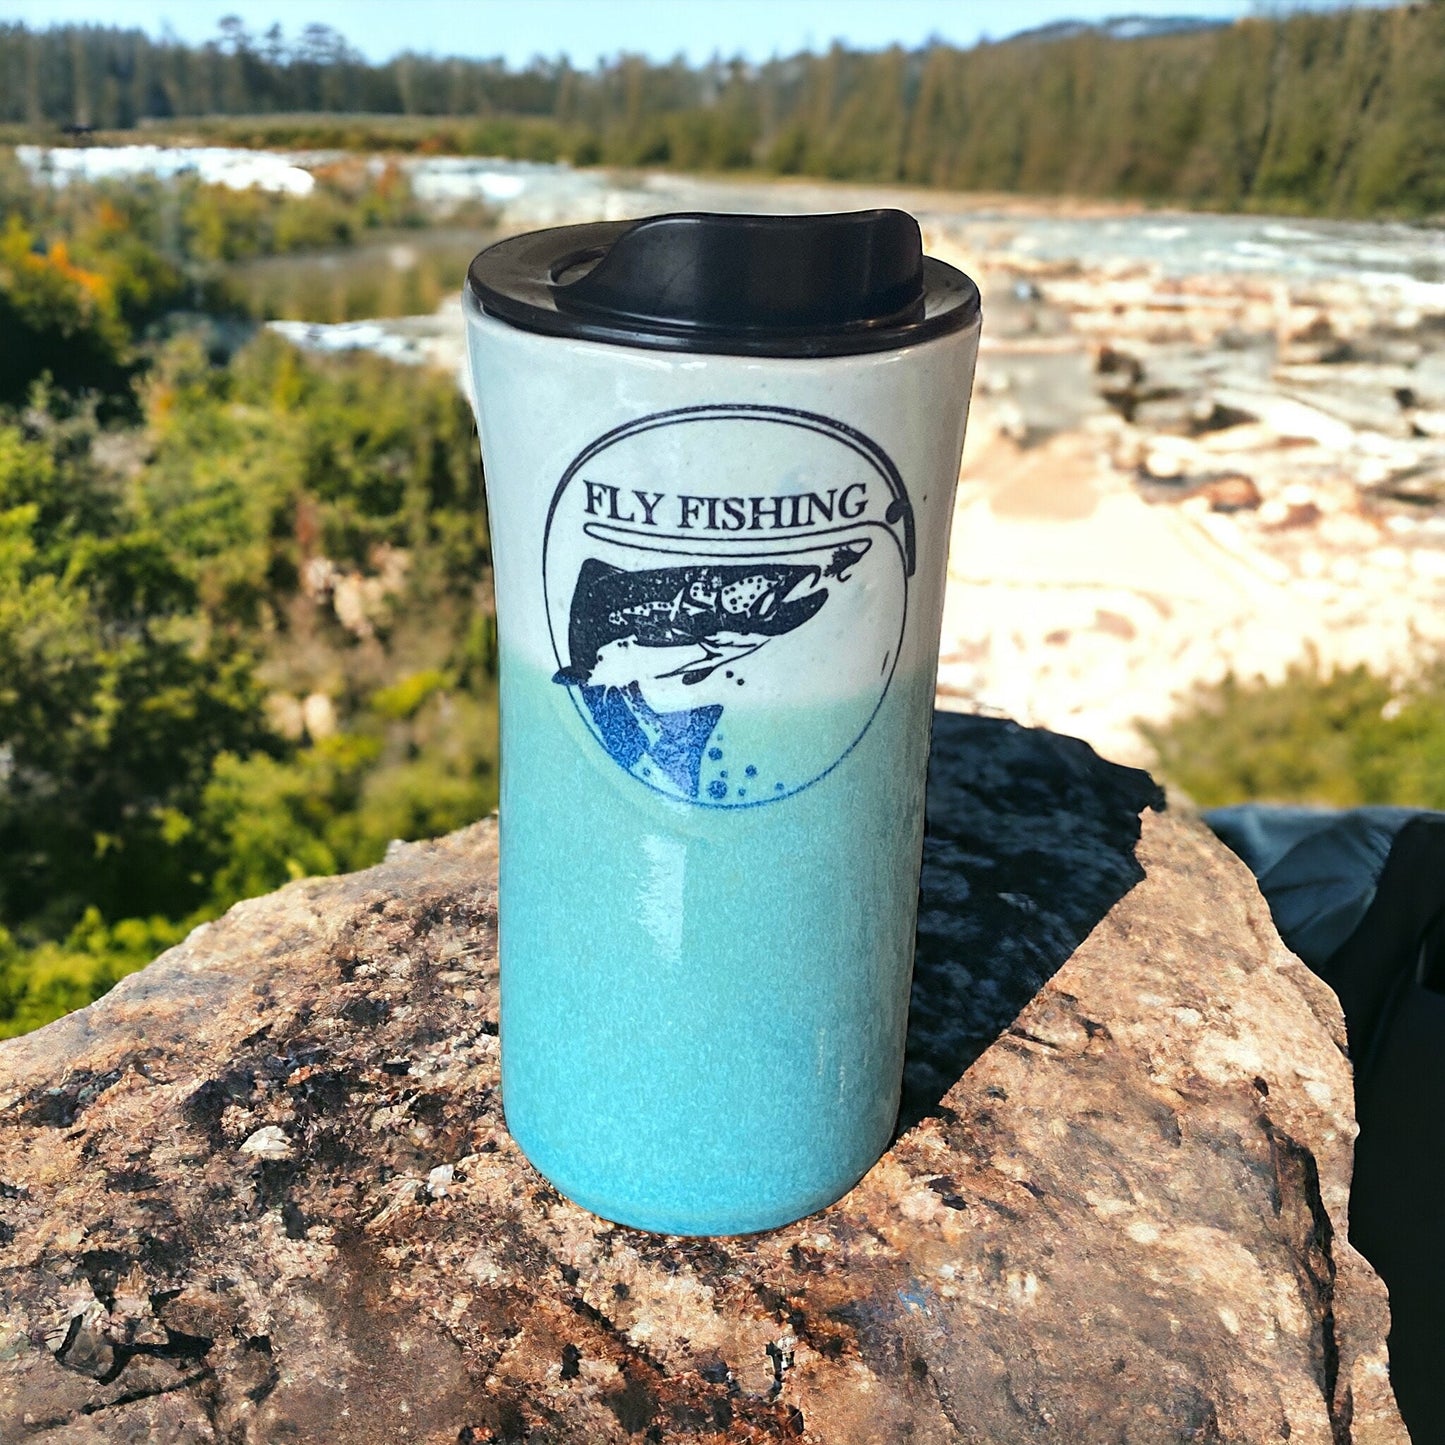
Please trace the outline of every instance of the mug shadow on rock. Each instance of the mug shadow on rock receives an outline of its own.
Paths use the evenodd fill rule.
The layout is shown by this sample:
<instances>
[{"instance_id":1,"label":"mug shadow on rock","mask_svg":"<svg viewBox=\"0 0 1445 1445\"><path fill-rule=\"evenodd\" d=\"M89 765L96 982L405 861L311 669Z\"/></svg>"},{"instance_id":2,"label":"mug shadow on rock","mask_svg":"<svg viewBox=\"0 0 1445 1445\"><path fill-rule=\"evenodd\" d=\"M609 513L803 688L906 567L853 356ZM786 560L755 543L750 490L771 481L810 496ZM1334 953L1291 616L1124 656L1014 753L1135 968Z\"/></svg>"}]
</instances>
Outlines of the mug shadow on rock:
<instances>
[{"instance_id":1,"label":"mug shadow on rock","mask_svg":"<svg viewBox=\"0 0 1445 1445\"><path fill-rule=\"evenodd\" d=\"M1164 809L1164 794L1148 773L1106 761L1080 740L994 718L935 711L929 768L927 810L916 954L898 1135L940 1110L943 1096L1018 1014L1117 902L1145 876L1135 856L1144 808Z\"/></svg>"}]
</instances>

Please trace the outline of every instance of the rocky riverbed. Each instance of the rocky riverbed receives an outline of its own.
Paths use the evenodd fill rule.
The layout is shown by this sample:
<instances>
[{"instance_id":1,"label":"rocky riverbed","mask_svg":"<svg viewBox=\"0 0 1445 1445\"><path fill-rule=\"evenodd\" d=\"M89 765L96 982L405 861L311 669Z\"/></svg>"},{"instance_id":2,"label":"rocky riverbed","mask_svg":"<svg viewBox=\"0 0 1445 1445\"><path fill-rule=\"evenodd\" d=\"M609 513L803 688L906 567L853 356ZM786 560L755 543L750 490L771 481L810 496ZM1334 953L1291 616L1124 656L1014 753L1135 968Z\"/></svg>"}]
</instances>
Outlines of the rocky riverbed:
<instances>
[{"instance_id":1,"label":"rocky riverbed","mask_svg":"<svg viewBox=\"0 0 1445 1445\"><path fill-rule=\"evenodd\" d=\"M1137 719L1164 719L1194 685L1234 673L1275 677L1313 655L1324 669L1363 662L1401 676L1445 642L1445 288L1405 276L1171 275L1160 262L1130 260L1104 266L1028 258L939 234L933 249L980 272L991 301L955 524L939 695L947 704L996 708L1083 736L1115 756L1138 756Z\"/></svg>"}]
</instances>

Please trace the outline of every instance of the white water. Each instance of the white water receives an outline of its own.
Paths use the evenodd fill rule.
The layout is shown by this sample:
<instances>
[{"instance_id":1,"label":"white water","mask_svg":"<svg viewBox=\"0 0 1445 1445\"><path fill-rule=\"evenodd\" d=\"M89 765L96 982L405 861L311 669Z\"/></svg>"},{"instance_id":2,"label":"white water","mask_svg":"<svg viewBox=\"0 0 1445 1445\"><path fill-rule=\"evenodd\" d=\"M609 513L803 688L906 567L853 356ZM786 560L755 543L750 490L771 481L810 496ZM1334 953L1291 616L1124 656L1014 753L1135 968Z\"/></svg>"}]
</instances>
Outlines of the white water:
<instances>
[{"instance_id":1,"label":"white water","mask_svg":"<svg viewBox=\"0 0 1445 1445\"><path fill-rule=\"evenodd\" d=\"M192 174L204 182L241 190L250 188L301 196L310 194L316 184L310 171L290 153L218 147L167 147L148 145L109 147L47 147L24 145L16 147L16 157L35 178L45 177L62 187L72 179L90 181L152 176L166 180Z\"/></svg>"}]
</instances>

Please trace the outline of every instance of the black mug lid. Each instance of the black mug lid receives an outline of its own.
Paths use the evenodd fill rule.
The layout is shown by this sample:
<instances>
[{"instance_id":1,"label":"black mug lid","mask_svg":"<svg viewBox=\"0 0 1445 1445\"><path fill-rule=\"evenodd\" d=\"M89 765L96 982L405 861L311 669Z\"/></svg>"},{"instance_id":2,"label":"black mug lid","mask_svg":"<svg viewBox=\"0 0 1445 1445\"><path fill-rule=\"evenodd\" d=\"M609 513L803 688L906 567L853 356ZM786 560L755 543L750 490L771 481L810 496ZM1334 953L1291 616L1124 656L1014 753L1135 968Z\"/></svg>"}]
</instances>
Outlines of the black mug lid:
<instances>
[{"instance_id":1,"label":"black mug lid","mask_svg":"<svg viewBox=\"0 0 1445 1445\"><path fill-rule=\"evenodd\" d=\"M469 288L484 311L527 331L645 348L759 356L812 357L864 353L915 344L969 325L979 315L979 289L963 272L924 254L915 218L897 209L859 212L800 216L680 213L633 221L591 223L532 232L502 240L477 256L469 269Z\"/></svg>"}]
</instances>

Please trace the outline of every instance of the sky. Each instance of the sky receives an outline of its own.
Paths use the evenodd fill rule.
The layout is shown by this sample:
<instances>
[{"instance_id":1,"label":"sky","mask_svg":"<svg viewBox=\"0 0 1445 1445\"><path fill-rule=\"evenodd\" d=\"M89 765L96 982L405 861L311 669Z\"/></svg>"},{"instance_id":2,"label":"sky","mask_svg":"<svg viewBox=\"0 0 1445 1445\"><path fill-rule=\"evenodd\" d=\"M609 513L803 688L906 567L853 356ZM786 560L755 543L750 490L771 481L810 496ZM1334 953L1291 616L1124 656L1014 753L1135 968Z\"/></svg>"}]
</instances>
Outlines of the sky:
<instances>
[{"instance_id":1,"label":"sky","mask_svg":"<svg viewBox=\"0 0 1445 1445\"><path fill-rule=\"evenodd\" d=\"M0 0L0 23L17 20L33 26L75 22L138 27L157 36L167 28L185 42L212 39L222 16L238 14L252 32L262 32L277 20L290 36L312 21L333 26L371 61L385 60L403 49L475 57L503 56L511 66L522 66L537 55L564 55L581 67L624 50L664 61L681 52L693 64L719 53L755 60L826 47L836 38L856 48L880 48L896 42L912 48L934 36L964 46L1063 19L1099 19L1118 14L1187 15L1222 19L1303 7L1274 0L975 0L400 0L109 0Z\"/></svg>"}]
</instances>

